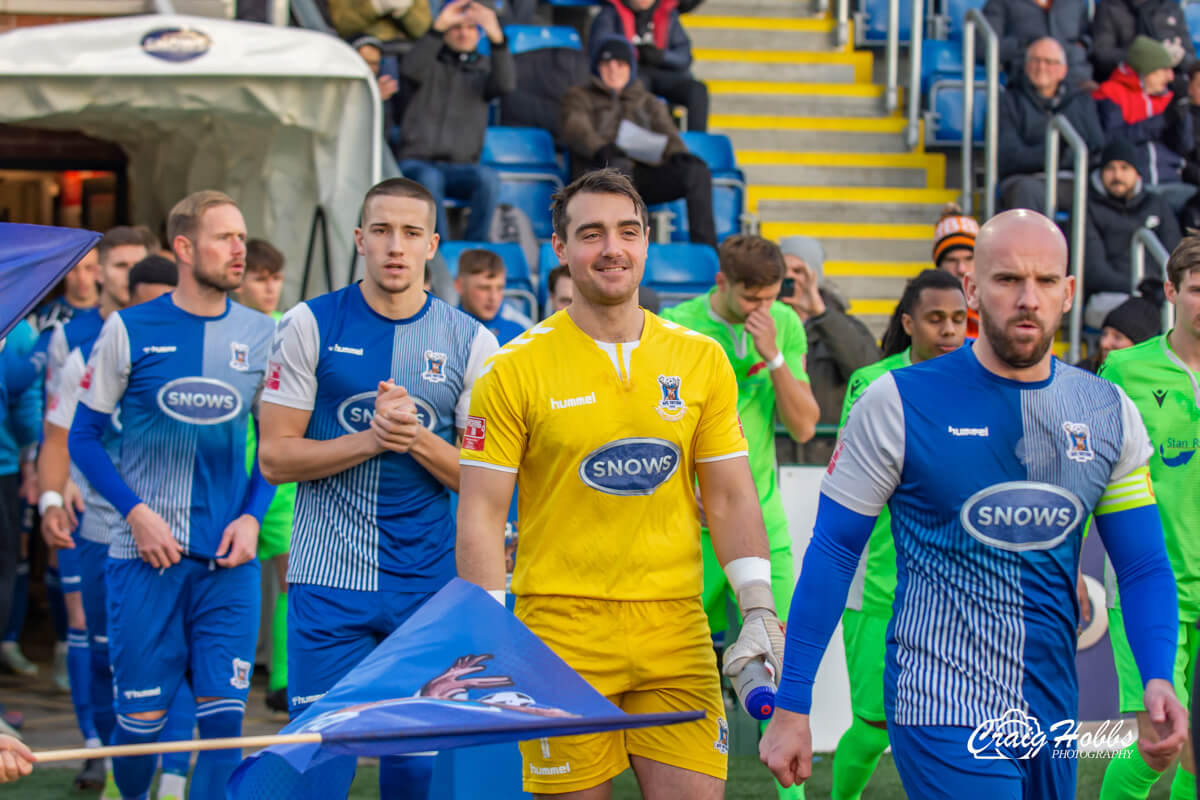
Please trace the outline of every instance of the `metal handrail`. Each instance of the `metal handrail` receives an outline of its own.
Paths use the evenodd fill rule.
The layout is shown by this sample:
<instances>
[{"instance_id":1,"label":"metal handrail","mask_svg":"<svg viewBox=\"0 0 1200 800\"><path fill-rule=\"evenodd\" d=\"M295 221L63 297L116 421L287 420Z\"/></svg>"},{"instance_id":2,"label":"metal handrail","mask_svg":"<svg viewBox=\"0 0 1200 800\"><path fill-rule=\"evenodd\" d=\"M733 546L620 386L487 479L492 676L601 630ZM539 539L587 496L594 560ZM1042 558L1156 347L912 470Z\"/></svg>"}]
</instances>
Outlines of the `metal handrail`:
<instances>
[{"instance_id":1,"label":"metal handrail","mask_svg":"<svg viewBox=\"0 0 1200 800\"><path fill-rule=\"evenodd\" d=\"M995 214L995 200L997 176L998 110L999 75L999 38L979 8L972 8L965 15L963 43L963 80L964 84L962 158L963 187L962 207L969 215L974 207L973 143L973 123L974 109L976 26L984 32L986 50L986 111L984 148L985 168L982 222Z\"/></svg>"},{"instance_id":2,"label":"metal handrail","mask_svg":"<svg viewBox=\"0 0 1200 800\"><path fill-rule=\"evenodd\" d=\"M923 45L925 0L912 0L911 32L910 36L908 93L907 97L908 119L906 131L906 143L909 149L915 148L919 138L920 97L920 81Z\"/></svg>"},{"instance_id":3,"label":"metal handrail","mask_svg":"<svg viewBox=\"0 0 1200 800\"><path fill-rule=\"evenodd\" d=\"M849 0L837 0L837 18L835 32L835 40L837 49L840 50L845 48L849 40Z\"/></svg>"},{"instance_id":4,"label":"metal handrail","mask_svg":"<svg viewBox=\"0 0 1200 800\"><path fill-rule=\"evenodd\" d=\"M1088 175L1088 148L1085 140L1064 116L1057 114L1047 124L1044 167L1045 175L1045 205L1046 215L1052 217L1057 209L1058 168L1060 139L1065 138L1072 149L1074 160L1073 202L1071 212L1070 255L1070 270L1076 285L1076 301L1072 305L1069 321L1068 363L1076 363L1080 360L1083 320L1083 310L1082 295L1086 230L1086 202Z\"/></svg>"},{"instance_id":5,"label":"metal handrail","mask_svg":"<svg viewBox=\"0 0 1200 800\"><path fill-rule=\"evenodd\" d=\"M1153 230L1147 227L1140 227L1132 236L1130 248L1131 278L1131 295L1137 295L1139 285L1145 275L1145 255L1147 250L1159 265L1165 277L1166 265L1170 255ZM1164 301L1162 311L1162 332L1167 332L1174 326L1174 306L1170 303Z\"/></svg>"},{"instance_id":6,"label":"metal handrail","mask_svg":"<svg viewBox=\"0 0 1200 800\"><path fill-rule=\"evenodd\" d=\"M899 37L899 0L888 0L886 52L885 109L889 114L895 111L898 106Z\"/></svg>"}]
</instances>

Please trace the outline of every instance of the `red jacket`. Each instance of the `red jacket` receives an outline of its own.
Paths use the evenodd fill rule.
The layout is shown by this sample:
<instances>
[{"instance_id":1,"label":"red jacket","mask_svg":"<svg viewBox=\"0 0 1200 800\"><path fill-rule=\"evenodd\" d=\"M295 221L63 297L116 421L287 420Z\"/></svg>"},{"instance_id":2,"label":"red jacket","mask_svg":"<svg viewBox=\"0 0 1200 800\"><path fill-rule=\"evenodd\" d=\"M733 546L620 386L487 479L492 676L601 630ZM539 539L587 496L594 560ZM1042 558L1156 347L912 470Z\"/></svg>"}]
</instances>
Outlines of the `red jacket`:
<instances>
[{"instance_id":1,"label":"red jacket","mask_svg":"<svg viewBox=\"0 0 1200 800\"><path fill-rule=\"evenodd\" d=\"M654 9L652 17L653 23L655 46L663 50L667 49L671 14L677 6L679 0L661 0ZM638 33L635 27L635 16L633 11L620 0L609 0L618 15L626 40L633 42L637 37Z\"/></svg>"},{"instance_id":2,"label":"red jacket","mask_svg":"<svg viewBox=\"0 0 1200 800\"><path fill-rule=\"evenodd\" d=\"M1093 92L1093 98L1099 101L1107 100L1117 105L1120 109L1125 123L1133 124L1164 112L1174 94L1169 90L1160 95L1152 96L1145 93L1140 77L1124 62Z\"/></svg>"}]
</instances>

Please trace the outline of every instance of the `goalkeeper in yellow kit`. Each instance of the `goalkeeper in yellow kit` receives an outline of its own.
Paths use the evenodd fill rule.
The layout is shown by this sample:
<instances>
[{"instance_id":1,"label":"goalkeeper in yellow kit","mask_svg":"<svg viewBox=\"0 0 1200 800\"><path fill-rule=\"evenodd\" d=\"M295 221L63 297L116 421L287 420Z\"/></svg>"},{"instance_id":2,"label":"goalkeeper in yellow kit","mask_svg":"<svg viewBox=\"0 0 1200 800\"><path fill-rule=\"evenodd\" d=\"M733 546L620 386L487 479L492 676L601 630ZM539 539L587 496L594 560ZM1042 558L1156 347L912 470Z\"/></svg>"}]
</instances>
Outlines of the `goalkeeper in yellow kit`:
<instances>
[{"instance_id":1,"label":"goalkeeper in yellow kit","mask_svg":"<svg viewBox=\"0 0 1200 800\"><path fill-rule=\"evenodd\" d=\"M725 672L734 676L755 657L777 668L784 644L771 590L767 540L736 409L737 387L728 360L716 342L638 308L637 291L647 254L647 207L627 178L610 169L584 174L556 196L553 207L555 253L568 265L575 288L572 304L512 341L491 358L475 385L463 442L457 552L459 574L502 597L504 582L504 521L515 480L522 537L513 582L517 616L595 688L628 713L706 710L705 719L675 726L523 742L525 788L536 795L570 795L584 800L609 797L609 781L632 763L646 800L715 800L723 796L729 735L702 597L700 519L692 487L698 479L714 546L747 621L737 642L726 651Z\"/></svg>"}]
</instances>

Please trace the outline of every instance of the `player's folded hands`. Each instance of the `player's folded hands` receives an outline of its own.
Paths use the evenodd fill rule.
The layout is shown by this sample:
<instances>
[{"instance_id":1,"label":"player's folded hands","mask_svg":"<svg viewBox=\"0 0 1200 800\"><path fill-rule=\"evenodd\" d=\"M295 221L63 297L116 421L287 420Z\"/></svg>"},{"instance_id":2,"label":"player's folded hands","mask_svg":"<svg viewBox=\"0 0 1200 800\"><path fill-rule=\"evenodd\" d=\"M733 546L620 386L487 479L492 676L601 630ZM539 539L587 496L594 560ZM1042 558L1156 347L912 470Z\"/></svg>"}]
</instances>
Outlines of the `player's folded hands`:
<instances>
[{"instance_id":1,"label":"player's folded hands","mask_svg":"<svg viewBox=\"0 0 1200 800\"><path fill-rule=\"evenodd\" d=\"M257 519L248 514L243 514L228 525L223 532L217 551L216 563L222 567L231 568L248 562L256 557L260 525Z\"/></svg>"},{"instance_id":2,"label":"player's folded hands","mask_svg":"<svg viewBox=\"0 0 1200 800\"><path fill-rule=\"evenodd\" d=\"M812 750L808 715L798 714L777 708L759 744L760 759L784 788L800 784L811 776Z\"/></svg>"},{"instance_id":3,"label":"player's folded hands","mask_svg":"<svg viewBox=\"0 0 1200 800\"><path fill-rule=\"evenodd\" d=\"M423 428L420 421L415 403L404 388L396 386L390 381L380 383L375 403L375 411L370 426L380 448L400 453L407 453Z\"/></svg>"},{"instance_id":4,"label":"player's folded hands","mask_svg":"<svg viewBox=\"0 0 1200 800\"><path fill-rule=\"evenodd\" d=\"M20 740L8 735L0 735L0 783L12 782L31 773L34 757L32 753Z\"/></svg>"},{"instance_id":5,"label":"player's folded hands","mask_svg":"<svg viewBox=\"0 0 1200 800\"><path fill-rule=\"evenodd\" d=\"M175 539L166 521L145 503L139 503L129 513L126 518L142 559L157 569L165 569L179 562L182 556L182 547Z\"/></svg>"}]
</instances>

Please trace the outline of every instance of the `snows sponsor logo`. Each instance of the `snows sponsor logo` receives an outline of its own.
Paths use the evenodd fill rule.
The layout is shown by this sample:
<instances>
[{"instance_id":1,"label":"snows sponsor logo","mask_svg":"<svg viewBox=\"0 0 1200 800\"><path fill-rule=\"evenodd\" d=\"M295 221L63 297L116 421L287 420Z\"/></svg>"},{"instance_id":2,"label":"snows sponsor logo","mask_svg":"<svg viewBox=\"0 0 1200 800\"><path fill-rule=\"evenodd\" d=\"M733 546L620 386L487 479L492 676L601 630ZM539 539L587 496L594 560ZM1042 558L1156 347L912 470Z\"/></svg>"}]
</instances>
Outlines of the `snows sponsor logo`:
<instances>
[{"instance_id":1,"label":"snows sponsor logo","mask_svg":"<svg viewBox=\"0 0 1200 800\"><path fill-rule=\"evenodd\" d=\"M681 453L678 446L665 440L654 438L625 438L605 445L588 454L580 464L579 473L583 482L592 488L609 494L627 496L653 494L658 488L675 474L681 461Z\"/></svg>"},{"instance_id":2,"label":"snows sponsor logo","mask_svg":"<svg viewBox=\"0 0 1200 800\"><path fill-rule=\"evenodd\" d=\"M969 534L981 542L1002 549L1015 552L1050 549L1058 544L1084 520L1085 515L1082 503L1075 495L1062 487L1030 481L1015 481L993 485L974 494L962 505L960 521Z\"/></svg>"},{"instance_id":3,"label":"snows sponsor logo","mask_svg":"<svg viewBox=\"0 0 1200 800\"><path fill-rule=\"evenodd\" d=\"M192 60L205 54L211 47L211 40L208 35L198 30L176 27L165 27L152 30L143 36L140 43L144 52L154 57L171 62L182 62Z\"/></svg>"},{"instance_id":4,"label":"snows sponsor logo","mask_svg":"<svg viewBox=\"0 0 1200 800\"><path fill-rule=\"evenodd\" d=\"M376 391L367 391L349 397L340 404L337 410L337 421L348 433L356 433L369 429L375 412ZM410 396L416 406L418 419L425 428L432 430L438 417L430 404L418 397Z\"/></svg>"},{"instance_id":5,"label":"snows sponsor logo","mask_svg":"<svg viewBox=\"0 0 1200 800\"><path fill-rule=\"evenodd\" d=\"M175 420L190 424L205 425L215 425L234 419L242 410L243 405L240 393L230 385L217 379L200 377L186 377L173 380L164 385L158 392L157 401L161 410Z\"/></svg>"}]
</instances>

